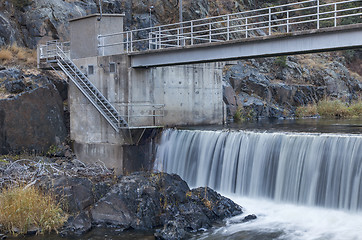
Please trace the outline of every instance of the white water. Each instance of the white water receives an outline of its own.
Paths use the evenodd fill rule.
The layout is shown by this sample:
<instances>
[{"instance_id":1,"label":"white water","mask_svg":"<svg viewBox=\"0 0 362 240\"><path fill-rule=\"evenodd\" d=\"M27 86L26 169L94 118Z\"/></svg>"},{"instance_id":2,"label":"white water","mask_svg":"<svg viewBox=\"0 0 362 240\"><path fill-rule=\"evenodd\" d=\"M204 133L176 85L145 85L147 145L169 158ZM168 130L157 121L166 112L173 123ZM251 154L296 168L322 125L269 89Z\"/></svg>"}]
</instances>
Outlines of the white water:
<instances>
[{"instance_id":1,"label":"white water","mask_svg":"<svg viewBox=\"0 0 362 240\"><path fill-rule=\"evenodd\" d=\"M204 233L196 239L215 239L234 240L241 239L260 240L277 239L300 240L358 240L362 239L362 217L360 214L322 208L311 207L277 203L271 201L248 198L242 198L234 196L228 196L239 204L244 207L245 212L243 215L235 217L229 220L225 227L218 228L210 232ZM249 214L254 214L258 216L257 220L245 223L236 223Z\"/></svg>"},{"instance_id":2,"label":"white water","mask_svg":"<svg viewBox=\"0 0 362 240\"><path fill-rule=\"evenodd\" d=\"M258 216L258 220L247 223L233 223L217 230L211 235L205 234L207 239L289 239L362 239L362 136L356 135L289 133L260 133L249 131L203 131L167 130L163 134L157 153L155 166L157 170L178 174L192 186L209 186L228 195L246 209L246 213L254 213ZM250 237L248 231L253 233Z\"/></svg>"}]
</instances>

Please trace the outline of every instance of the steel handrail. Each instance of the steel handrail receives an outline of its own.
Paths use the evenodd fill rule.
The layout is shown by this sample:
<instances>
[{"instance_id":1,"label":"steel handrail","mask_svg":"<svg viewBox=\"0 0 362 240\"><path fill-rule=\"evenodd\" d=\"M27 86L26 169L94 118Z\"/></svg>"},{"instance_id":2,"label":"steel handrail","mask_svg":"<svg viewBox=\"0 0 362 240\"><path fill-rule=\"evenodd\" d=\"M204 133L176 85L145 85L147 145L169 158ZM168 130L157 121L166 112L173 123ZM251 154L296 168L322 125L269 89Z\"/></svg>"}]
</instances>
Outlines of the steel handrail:
<instances>
[{"instance_id":1,"label":"steel handrail","mask_svg":"<svg viewBox=\"0 0 362 240\"><path fill-rule=\"evenodd\" d=\"M294 31L300 29L294 29L297 25L303 26L308 23L318 23L315 28L319 29L321 22L334 19L334 24L329 24L332 28L342 23L336 21L347 17L362 16L361 11L362 7L350 7L349 3L355 3L362 0L349 0L330 3L320 4L319 0L309 0L287 4L223 15L194 20L175 23L152 27L102 35L98 35L98 40L103 39L103 43L97 47L102 48L123 44L126 52L131 52L135 51L134 47L138 44L142 44L150 50L166 47L177 47L187 45L201 44L208 40L209 42L216 41L222 41L243 37L255 36L255 30L261 30L267 35L285 31L276 28L286 29L286 32ZM123 35L125 40L112 43L107 43L107 39L119 35ZM144 31L149 32L145 38L139 38L138 33ZM238 37L238 33L243 35ZM349 13L352 11L359 11L355 12ZM293 29L289 28L293 26Z\"/></svg>"},{"instance_id":2,"label":"steel handrail","mask_svg":"<svg viewBox=\"0 0 362 240\"><path fill-rule=\"evenodd\" d=\"M89 79L86 83L83 79L88 79L84 74L73 62L63 51L57 44L57 53L58 57L62 60L62 65L64 62L67 66L72 72L77 79L85 85L83 86L78 86L78 87L87 97L88 99L96 105L100 105L104 107L111 116L103 114L103 110L102 109L98 109L107 120L111 117L116 121L118 125L120 124L120 116L117 111L112 105L94 85ZM85 88L91 92L96 92L93 96L89 96L87 95L89 94L84 91L83 92L83 88ZM108 104L108 106L104 104L102 100L106 100ZM110 121L111 125L115 124L111 119ZM66 69L62 69L65 72L69 72ZM124 124L127 125L127 124L128 123L123 120ZM76 81L72 81L77 85L77 81ZM116 114L116 115L112 113L113 110ZM69 76L72 80L73 76ZM88 86L89 83L91 87ZM121 126L116 126L119 128ZM94 99L91 98L94 97Z\"/></svg>"}]
</instances>

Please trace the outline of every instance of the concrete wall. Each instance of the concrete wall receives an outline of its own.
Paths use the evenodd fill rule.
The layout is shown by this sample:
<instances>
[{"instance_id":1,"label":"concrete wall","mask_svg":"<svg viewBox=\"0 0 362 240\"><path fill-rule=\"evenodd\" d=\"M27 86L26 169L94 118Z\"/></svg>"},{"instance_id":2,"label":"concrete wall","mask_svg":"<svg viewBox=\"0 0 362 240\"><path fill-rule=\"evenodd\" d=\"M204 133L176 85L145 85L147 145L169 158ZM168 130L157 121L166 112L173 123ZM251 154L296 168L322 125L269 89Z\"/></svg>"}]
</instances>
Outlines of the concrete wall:
<instances>
[{"instance_id":1,"label":"concrete wall","mask_svg":"<svg viewBox=\"0 0 362 240\"><path fill-rule=\"evenodd\" d=\"M184 65L165 67L151 68L151 73L153 86L154 98L156 102L163 102L165 105L165 115L161 121L161 125L171 126L190 125L213 124L223 124L223 118L222 80L222 75L223 63L202 63L204 64ZM136 68L134 71L138 71Z\"/></svg>"},{"instance_id":2,"label":"concrete wall","mask_svg":"<svg viewBox=\"0 0 362 240\"><path fill-rule=\"evenodd\" d=\"M137 129L128 129L117 133L83 95L74 84L70 84L69 97L70 106L71 138L74 142L75 152L80 160L87 162L104 162L108 167L115 168L118 173L133 171L139 167L144 169L149 166L150 159L141 154L145 162L135 155L135 159L130 159L135 151L133 146L144 140L143 127L148 126L170 126L212 124L222 124L224 117L222 95L222 72L223 64L217 63L210 63L142 69L129 68L129 59L127 55L120 54L111 56L82 58L74 60L76 64L84 73L88 73L88 77L92 82L121 114L124 114L131 127L141 127ZM150 117L144 116L153 112L151 104L164 104L164 117ZM89 74L88 69L89 64L93 66L95 74ZM115 72L110 72L110 63L116 64ZM130 113L130 119L126 115Z\"/></svg>"},{"instance_id":3,"label":"concrete wall","mask_svg":"<svg viewBox=\"0 0 362 240\"><path fill-rule=\"evenodd\" d=\"M101 18L99 14L94 14L83 17L70 20L71 58L74 59L84 58L96 56L105 56L114 54L118 54L123 52L123 45L117 45L101 48L98 49L98 35L103 34L118 33L123 31L123 22L124 14L103 14ZM102 37L99 41L106 44L118 43L123 42L123 35L117 35L108 38L106 43Z\"/></svg>"}]
</instances>

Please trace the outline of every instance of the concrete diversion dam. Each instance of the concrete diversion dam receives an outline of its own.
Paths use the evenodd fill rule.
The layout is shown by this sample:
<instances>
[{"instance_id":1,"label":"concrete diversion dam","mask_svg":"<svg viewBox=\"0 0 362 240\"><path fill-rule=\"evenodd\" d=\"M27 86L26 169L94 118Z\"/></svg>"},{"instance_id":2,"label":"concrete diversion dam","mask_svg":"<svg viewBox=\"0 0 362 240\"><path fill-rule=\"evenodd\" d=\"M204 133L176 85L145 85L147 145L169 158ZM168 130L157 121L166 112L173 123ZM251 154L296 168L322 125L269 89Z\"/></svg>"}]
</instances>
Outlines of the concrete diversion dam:
<instances>
[{"instance_id":1,"label":"concrete diversion dam","mask_svg":"<svg viewBox=\"0 0 362 240\"><path fill-rule=\"evenodd\" d=\"M238 131L220 131L178 130L167 129L163 133L157 151L155 166L156 170L179 174L184 179L193 187L208 186L231 198L242 206L247 214L255 213L258 217L256 221L245 224L232 219L223 227L215 229L212 233L204 233L199 239L273 239L362 239L362 218L361 214L362 206L362 136L358 134L302 133L282 132L258 132L246 130Z\"/></svg>"}]
</instances>

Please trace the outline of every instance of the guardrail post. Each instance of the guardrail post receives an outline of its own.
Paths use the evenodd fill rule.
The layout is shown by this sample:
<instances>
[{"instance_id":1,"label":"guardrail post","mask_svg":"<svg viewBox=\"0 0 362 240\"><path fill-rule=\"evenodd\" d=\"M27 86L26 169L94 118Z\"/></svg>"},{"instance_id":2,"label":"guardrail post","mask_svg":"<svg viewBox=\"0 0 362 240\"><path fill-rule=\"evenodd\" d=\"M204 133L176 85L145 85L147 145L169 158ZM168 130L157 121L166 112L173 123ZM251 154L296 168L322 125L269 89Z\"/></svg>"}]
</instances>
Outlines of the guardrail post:
<instances>
[{"instance_id":1,"label":"guardrail post","mask_svg":"<svg viewBox=\"0 0 362 240\"><path fill-rule=\"evenodd\" d=\"M178 27L177 32L177 46L180 46L180 30Z\"/></svg>"},{"instance_id":2,"label":"guardrail post","mask_svg":"<svg viewBox=\"0 0 362 240\"><path fill-rule=\"evenodd\" d=\"M230 40L230 15L227 15L227 41Z\"/></svg>"},{"instance_id":3,"label":"guardrail post","mask_svg":"<svg viewBox=\"0 0 362 240\"><path fill-rule=\"evenodd\" d=\"M126 32L126 51L128 54L129 48L129 32Z\"/></svg>"},{"instance_id":4,"label":"guardrail post","mask_svg":"<svg viewBox=\"0 0 362 240\"><path fill-rule=\"evenodd\" d=\"M152 34L150 31L149 33L148 36L149 34L148 39L149 45L148 49L151 50L151 46Z\"/></svg>"},{"instance_id":5,"label":"guardrail post","mask_svg":"<svg viewBox=\"0 0 362 240\"><path fill-rule=\"evenodd\" d=\"M337 3L334 3L334 27L338 26L337 25Z\"/></svg>"},{"instance_id":6,"label":"guardrail post","mask_svg":"<svg viewBox=\"0 0 362 240\"><path fill-rule=\"evenodd\" d=\"M189 33L191 33L190 37L191 35L191 45L193 45L193 23L192 20L190 24L192 24L190 26L191 32Z\"/></svg>"},{"instance_id":7,"label":"guardrail post","mask_svg":"<svg viewBox=\"0 0 362 240\"><path fill-rule=\"evenodd\" d=\"M320 2L321 1L317 0L317 29L321 28L320 27Z\"/></svg>"},{"instance_id":8,"label":"guardrail post","mask_svg":"<svg viewBox=\"0 0 362 240\"><path fill-rule=\"evenodd\" d=\"M246 31L246 38L248 38L248 20L247 16L245 21Z\"/></svg>"},{"instance_id":9,"label":"guardrail post","mask_svg":"<svg viewBox=\"0 0 362 240\"><path fill-rule=\"evenodd\" d=\"M212 40L211 31L212 27L211 23L209 23L209 41L211 44Z\"/></svg>"},{"instance_id":10,"label":"guardrail post","mask_svg":"<svg viewBox=\"0 0 362 240\"><path fill-rule=\"evenodd\" d=\"M130 52L133 52L133 34L131 30L130 33Z\"/></svg>"},{"instance_id":11,"label":"guardrail post","mask_svg":"<svg viewBox=\"0 0 362 240\"><path fill-rule=\"evenodd\" d=\"M287 33L289 33L289 10L287 10Z\"/></svg>"},{"instance_id":12,"label":"guardrail post","mask_svg":"<svg viewBox=\"0 0 362 240\"><path fill-rule=\"evenodd\" d=\"M159 27L158 42L159 47L157 48L161 49L162 47L162 42L161 44L162 39L161 34L161 27Z\"/></svg>"},{"instance_id":13,"label":"guardrail post","mask_svg":"<svg viewBox=\"0 0 362 240\"><path fill-rule=\"evenodd\" d=\"M271 8L269 8L269 35L271 35Z\"/></svg>"}]
</instances>

